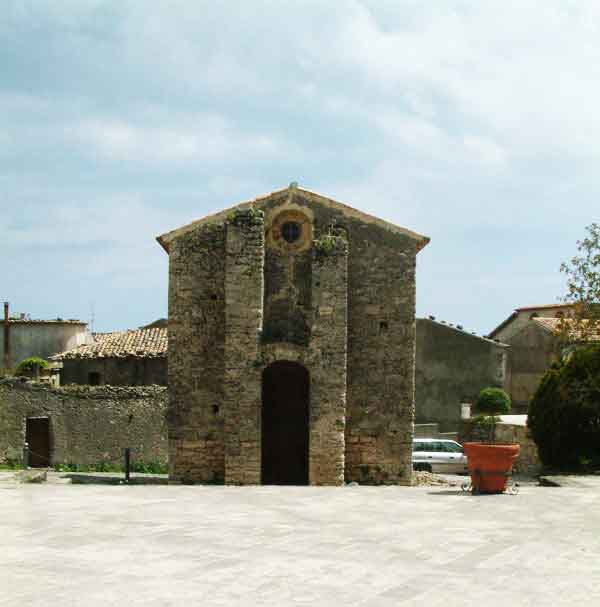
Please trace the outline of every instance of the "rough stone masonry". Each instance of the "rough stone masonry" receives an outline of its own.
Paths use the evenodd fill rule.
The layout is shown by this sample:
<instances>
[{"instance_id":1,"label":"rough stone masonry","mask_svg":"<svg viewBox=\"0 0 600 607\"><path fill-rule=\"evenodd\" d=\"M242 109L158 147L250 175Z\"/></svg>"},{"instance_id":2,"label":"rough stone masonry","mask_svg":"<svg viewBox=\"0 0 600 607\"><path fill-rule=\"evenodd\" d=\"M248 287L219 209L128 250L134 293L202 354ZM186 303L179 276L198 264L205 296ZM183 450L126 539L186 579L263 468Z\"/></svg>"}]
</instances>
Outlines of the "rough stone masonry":
<instances>
[{"instance_id":1,"label":"rough stone masonry","mask_svg":"<svg viewBox=\"0 0 600 607\"><path fill-rule=\"evenodd\" d=\"M414 414L415 321L415 255L430 239L294 185L239 205L160 236L158 240L169 254L168 426L170 478L176 482L224 482L228 484L291 484L338 485L346 481L374 484L409 484L411 480L411 449Z\"/></svg>"}]
</instances>

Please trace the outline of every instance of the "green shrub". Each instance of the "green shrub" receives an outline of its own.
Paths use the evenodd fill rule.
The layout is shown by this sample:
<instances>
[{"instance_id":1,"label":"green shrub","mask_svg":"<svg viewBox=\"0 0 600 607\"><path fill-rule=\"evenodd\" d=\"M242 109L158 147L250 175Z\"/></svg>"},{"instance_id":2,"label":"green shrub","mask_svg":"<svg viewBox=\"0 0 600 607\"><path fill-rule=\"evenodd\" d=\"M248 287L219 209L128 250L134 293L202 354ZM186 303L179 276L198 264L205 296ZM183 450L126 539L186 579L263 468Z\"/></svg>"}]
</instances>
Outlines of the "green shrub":
<instances>
[{"instance_id":1,"label":"green shrub","mask_svg":"<svg viewBox=\"0 0 600 607\"><path fill-rule=\"evenodd\" d=\"M537 446L541 460L545 465L557 468L574 469L600 466L600 345L578 348L568 358L552 366L543 377L530 403L528 415L528 425L531 435Z\"/></svg>"},{"instance_id":2,"label":"green shrub","mask_svg":"<svg viewBox=\"0 0 600 607\"><path fill-rule=\"evenodd\" d=\"M38 357L29 357L20 362L15 369L15 375L29 375L36 372L38 370L44 369L48 367L48 362Z\"/></svg>"},{"instance_id":3,"label":"green shrub","mask_svg":"<svg viewBox=\"0 0 600 607\"><path fill-rule=\"evenodd\" d=\"M497 415L509 413L511 409L511 400L508 394L500 388L489 387L481 390L475 405L475 412L486 415Z\"/></svg>"}]
</instances>

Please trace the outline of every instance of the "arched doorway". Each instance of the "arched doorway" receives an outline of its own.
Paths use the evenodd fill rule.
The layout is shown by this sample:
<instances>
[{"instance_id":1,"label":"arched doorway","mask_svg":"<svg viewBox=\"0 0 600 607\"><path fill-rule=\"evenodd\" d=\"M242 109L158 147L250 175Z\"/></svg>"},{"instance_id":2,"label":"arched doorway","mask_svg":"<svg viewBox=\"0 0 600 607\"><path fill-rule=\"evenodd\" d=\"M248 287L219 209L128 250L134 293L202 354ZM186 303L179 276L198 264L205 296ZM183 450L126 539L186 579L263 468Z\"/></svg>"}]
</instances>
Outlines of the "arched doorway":
<instances>
[{"instance_id":1,"label":"arched doorway","mask_svg":"<svg viewBox=\"0 0 600 607\"><path fill-rule=\"evenodd\" d=\"M262 484L289 485L308 485L309 411L309 374L305 367L297 363L286 361L277 361L264 370L262 378L262 467L261 472Z\"/></svg>"}]
</instances>

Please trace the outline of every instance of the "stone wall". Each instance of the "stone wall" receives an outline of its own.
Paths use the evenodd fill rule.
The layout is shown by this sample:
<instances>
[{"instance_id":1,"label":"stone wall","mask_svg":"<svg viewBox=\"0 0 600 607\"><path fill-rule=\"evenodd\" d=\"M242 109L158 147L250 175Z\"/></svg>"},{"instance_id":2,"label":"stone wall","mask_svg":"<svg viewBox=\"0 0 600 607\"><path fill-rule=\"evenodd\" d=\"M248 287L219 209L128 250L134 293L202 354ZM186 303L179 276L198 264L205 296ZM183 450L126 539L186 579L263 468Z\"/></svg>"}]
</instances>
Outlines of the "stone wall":
<instances>
[{"instance_id":1,"label":"stone wall","mask_svg":"<svg viewBox=\"0 0 600 607\"><path fill-rule=\"evenodd\" d=\"M416 240L400 232L394 232L342 205L329 205L326 199L290 189L254 205L237 208L212 223L201 220L169 241L170 269L169 306L170 467L172 480L248 484L261 483L261 417L263 372L273 362L286 361L302 365L310 376L309 440L309 484L342 484L344 480L375 484L411 483L412 438L414 414L415 300L415 270ZM286 220L302 224L302 236L296 243L282 243L280 228Z\"/></svg>"},{"instance_id":2,"label":"stone wall","mask_svg":"<svg viewBox=\"0 0 600 607\"><path fill-rule=\"evenodd\" d=\"M71 464L94 465L102 463L120 464L123 460L123 448L131 447L133 460L138 462L167 464L167 431L165 418L167 397L166 388L155 386L130 388L73 386L53 389L41 385L16 379L0 380L0 462L11 460L21 460L26 428L26 418L31 417L45 417L49 418L51 459L51 464Z\"/></svg>"},{"instance_id":3,"label":"stone wall","mask_svg":"<svg viewBox=\"0 0 600 607\"><path fill-rule=\"evenodd\" d=\"M515 466L517 471L522 474L533 475L539 474L542 468L541 462L536 444L529 435L527 426L503 423L496 424L495 435L496 441L502 443L516 443L520 445L520 452Z\"/></svg>"},{"instance_id":4,"label":"stone wall","mask_svg":"<svg viewBox=\"0 0 600 607\"><path fill-rule=\"evenodd\" d=\"M73 384L86 385L91 383L90 374L97 374L99 385L128 386L155 385L167 386L167 358L143 358L131 357L122 358L66 359L62 361L63 367L60 374L62 385Z\"/></svg>"},{"instance_id":5,"label":"stone wall","mask_svg":"<svg viewBox=\"0 0 600 607\"><path fill-rule=\"evenodd\" d=\"M378 484L410 484L412 474L412 438L414 415L415 311L415 275L416 245L414 240L366 221L360 214L350 215L317 196L317 201L302 191L291 197L288 192L271 198L264 205L268 226L271 221L269 217L295 212L304 214L311 226L311 236L317 243L331 234L341 236L347 243L347 286L337 282L336 289L347 289L346 328L339 324L335 334L339 341L345 333L347 341L345 356L340 349L339 362L323 360L321 370L311 370L311 408L323 396L332 399L326 392L316 393L312 387L319 377L329 376L331 381L343 383L345 374L346 390L337 389L337 402L345 404L345 417L337 416L338 426L344 428L344 455L345 481ZM311 310L310 339L302 355L304 361L312 361L321 350L315 338L318 322L323 319L319 307L328 312L327 300L331 291L316 274L319 270L313 257L311 268L312 275ZM330 272L331 286L336 285L336 272ZM336 484L341 481L332 479L323 482ZM342 358L346 361L344 370Z\"/></svg>"},{"instance_id":6,"label":"stone wall","mask_svg":"<svg viewBox=\"0 0 600 607\"><path fill-rule=\"evenodd\" d=\"M486 387L508 388L508 347L491 340L479 337L430 319L419 318L416 325L417 342L416 351L416 423L438 423L441 432L452 432L458 430L461 418L461 402L475 403L480 390Z\"/></svg>"},{"instance_id":7,"label":"stone wall","mask_svg":"<svg viewBox=\"0 0 600 607\"><path fill-rule=\"evenodd\" d=\"M210 224L199 228L184 235L171 245L169 260L169 341L168 345L169 423L169 458L170 476L174 481L223 482L225 477L224 432L225 412L224 408L225 346L225 225Z\"/></svg>"}]
</instances>

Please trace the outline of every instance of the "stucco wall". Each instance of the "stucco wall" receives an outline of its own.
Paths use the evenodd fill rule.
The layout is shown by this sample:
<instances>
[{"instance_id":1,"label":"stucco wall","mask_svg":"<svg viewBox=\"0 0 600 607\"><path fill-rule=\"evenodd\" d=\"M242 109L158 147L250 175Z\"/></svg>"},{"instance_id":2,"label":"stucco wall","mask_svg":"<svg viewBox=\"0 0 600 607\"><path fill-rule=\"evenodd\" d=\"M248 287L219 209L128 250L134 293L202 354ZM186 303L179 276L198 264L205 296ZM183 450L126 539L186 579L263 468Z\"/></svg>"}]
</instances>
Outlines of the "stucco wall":
<instances>
[{"instance_id":1,"label":"stucco wall","mask_svg":"<svg viewBox=\"0 0 600 607\"><path fill-rule=\"evenodd\" d=\"M133 460L140 462L167 462L166 402L167 398L166 388L154 386L131 388L95 387L75 387L50 389L39 384L26 383L12 379L0 380L0 463L9 460L20 460L25 439L26 419L30 417L48 417L50 430L51 464L66 463L85 464L122 463L124 447L131 448Z\"/></svg>"},{"instance_id":2,"label":"stucco wall","mask_svg":"<svg viewBox=\"0 0 600 607\"><path fill-rule=\"evenodd\" d=\"M511 372L511 378L509 390L513 403L513 409L515 413L526 413L529 403L543 376L556 358L556 338L538 324L531 321L510 338L510 353L509 360Z\"/></svg>"},{"instance_id":3,"label":"stucco wall","mask_svg":"<svg viewBox=\"0 0 600 607\"><path fill-rule=\"evenodd\" d=\"M50 355L65 351L88 342L91 338L85 324L53 322L30 322L17 321L9 323L11 348L11 367L14 367L25 358L36 356L45 359ZM4 365L4 341L3 337L4 321L0 321L0 366Z\"/></svg>"},{"instance_id":4,"label":"stucco wall","mask_svg":"<svg viewBox=\"0 0 600 607\"><path fill-rule=\"evenodd\" d=\"M525 327L531 323L532 317L555 318L564 315L568 315L572 314L571 306L565 305L566 306L530 308L515 312L505 325L499 329L497 328L492 332L492 336L504 343L511 343L512 337L521 331Z\"/></svg>"},{"instance_id":5,"label":"stucco wall","mask_svg":"<svg viewBox=\"0 0 600 607\"><path fill-rule=\"evenodd\" d=\"M453 327L428 319L417 319L416 375L416 423L426 423L437 422L441 432L449 432L458 430L461 417L461 402L474 403L481 389L492 386L507 389L510 378L507 359L509 348L491 340L483 339Z\"/></svg>"},{"instance_id":6,"label":"stucco wall","mask_svg":"<svg viewBox=\"0 0 600 607\"><path fill-rule=\"evenodd\" d=\"M163 386L167 385L167 358L136 358L132 357L127 358L70 359L64 359L61 374L61 385L76 384L84 385L90 383L89 373L99 373L100 385L131 386L150 385L154 384Z\"/></svg>"}]
</instances>

